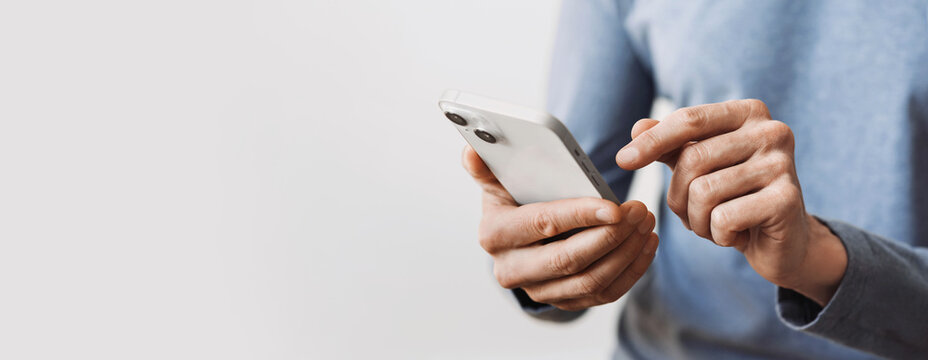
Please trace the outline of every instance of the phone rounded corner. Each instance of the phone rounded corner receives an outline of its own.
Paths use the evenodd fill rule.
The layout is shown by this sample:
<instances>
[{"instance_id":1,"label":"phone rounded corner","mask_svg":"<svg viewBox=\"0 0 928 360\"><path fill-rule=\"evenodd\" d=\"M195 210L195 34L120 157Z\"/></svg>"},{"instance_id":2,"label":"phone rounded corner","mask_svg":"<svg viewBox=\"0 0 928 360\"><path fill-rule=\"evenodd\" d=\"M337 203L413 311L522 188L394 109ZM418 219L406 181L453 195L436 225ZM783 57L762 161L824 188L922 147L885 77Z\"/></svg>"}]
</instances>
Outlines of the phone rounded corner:
<instances>
[{"instance_id":1,"label":"phone rounded corner","mask_svg":"<svg viewBox=\"0 0 928 360\"><path fill-rule=\"evenodd\" d=\"M438 102L439 107L444 111L445 109L445 103L455 103L461 92L455 89L446 89L442 94Z\"/></svg>"},{"instance_id":2,"label":"phone rounded corner","mask_svg":"<svg viewBox=\"0 0 928 360\"><path fill-rule=\"evenodd\" d=\"M569 130L561 121L551 114L544 112L546 113L539 113L536 118L536 122L556 133L560 138L573 138Z\"/></svg>"}]
</instances>

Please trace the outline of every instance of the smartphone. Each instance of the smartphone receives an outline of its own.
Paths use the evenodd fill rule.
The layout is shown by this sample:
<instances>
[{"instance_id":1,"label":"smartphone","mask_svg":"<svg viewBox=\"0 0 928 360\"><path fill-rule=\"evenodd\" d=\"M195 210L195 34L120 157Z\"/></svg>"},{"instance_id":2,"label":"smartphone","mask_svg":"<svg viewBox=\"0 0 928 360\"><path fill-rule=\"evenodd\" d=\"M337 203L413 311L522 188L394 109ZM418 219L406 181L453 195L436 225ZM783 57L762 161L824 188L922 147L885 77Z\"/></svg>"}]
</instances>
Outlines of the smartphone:
<instances>
[{"instance_id":1,"label":"smartphone","mask_svg":"<svg viewBox=\"0 0 928 360\"><path fill-rule=\"evenodd\" d=\"M446 90L438 104L445 116L476 151L503 186L519 204L525 204L581 197L597 197L620 203L615 195L566 127L557 119L548 113L456 90Z\"/></svg>"}]
</instances>

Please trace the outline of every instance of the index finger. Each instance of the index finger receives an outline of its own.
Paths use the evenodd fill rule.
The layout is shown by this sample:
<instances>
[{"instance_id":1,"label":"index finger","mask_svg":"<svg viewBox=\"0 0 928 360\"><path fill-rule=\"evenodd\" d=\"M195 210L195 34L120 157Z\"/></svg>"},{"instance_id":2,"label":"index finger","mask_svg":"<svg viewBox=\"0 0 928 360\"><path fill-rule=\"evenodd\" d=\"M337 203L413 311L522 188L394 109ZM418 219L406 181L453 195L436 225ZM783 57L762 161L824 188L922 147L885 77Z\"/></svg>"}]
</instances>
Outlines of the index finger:
<instances>
[{"instance_id":1,"label":"index finger","mask_svg":"<svg viewBox=\"0 0 928 360\"><path fill-rule=\"evenodd\" d=\"M740 128L758 106L764 106L759 100L736 100L721 103L702 105L677 110L665 119L639 135L617 153L616 161L619 166L627 170L635 170L655 161L665 154L671 152L692 141L697 141Z\"/></svg>"},{"instance_id":2,"label":"index finger","mask_svg":"<svg viewBox=\"0 0 928 360\"><path fill-rule=\"evenodd\" d=\"M465 169L478 184L482 188L484 195L484 205L499 205L516 206L517 204L510 194L502 185L472 147L468 144L464 149L462 155L462 164Z\"/></svg>"},{"instance_id":3,"label":"index finger","mask_svg":"<svg viewBox=\"0 0 928 360\"><path fill-rule=\"evenodd\" d=\"M640 220L645 217L648 211L643 203L636 201L629 201L620 206L608 200L597 198L574 198L538 203L528 204L498 212L489 217L485 217L481 227L486 248L509 249L528 245L574 229L617 223L626 219Z\"/></svg>"}]
</instances>

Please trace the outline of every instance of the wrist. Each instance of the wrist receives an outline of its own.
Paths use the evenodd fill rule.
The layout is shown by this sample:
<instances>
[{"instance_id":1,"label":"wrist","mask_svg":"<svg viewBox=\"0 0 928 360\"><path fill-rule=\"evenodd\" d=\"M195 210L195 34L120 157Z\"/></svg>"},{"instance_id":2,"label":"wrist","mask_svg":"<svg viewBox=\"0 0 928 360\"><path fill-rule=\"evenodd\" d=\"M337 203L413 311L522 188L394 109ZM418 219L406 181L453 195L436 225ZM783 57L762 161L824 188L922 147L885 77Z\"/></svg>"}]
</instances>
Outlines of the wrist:
<instances>
[{"instance_id":1,"label":"wrist","mask_svg":"<svg viewBox=\"0 0 928 360\"><path fill-rule=\"evenodd\" d=\"M788 287L814 301L824 307L831 300L842 280L847 267L847 252L841 240L826 226L813 216L808 215L810 237L804 260L800 268L800 275L795 285Z\"/></svg>"}]
</instances>

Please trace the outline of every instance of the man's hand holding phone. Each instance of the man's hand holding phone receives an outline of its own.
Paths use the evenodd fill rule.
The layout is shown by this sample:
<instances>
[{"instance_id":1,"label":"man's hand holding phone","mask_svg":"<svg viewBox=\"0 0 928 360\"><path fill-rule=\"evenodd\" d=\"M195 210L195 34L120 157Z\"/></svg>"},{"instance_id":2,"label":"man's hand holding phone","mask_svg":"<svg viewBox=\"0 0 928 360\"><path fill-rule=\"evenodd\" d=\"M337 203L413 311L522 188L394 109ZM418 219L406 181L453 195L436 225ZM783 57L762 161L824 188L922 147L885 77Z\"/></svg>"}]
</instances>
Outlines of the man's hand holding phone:
<instances>
[{"instance_id":1,"label":"man's hand holding phone","mask_svg":"<svg viewBox=\"0 0 928 360\"><path fill-rule=\"evenodd\" d=\"M631 201L618 205L608 200L593 198L579 198L521 205L517 204L471 147L467 145L463 154L463 166L482 188L482 218L479 230L480 245L494 258L494 273L500 285L508 289L521 288L535 301L552 305L563 310L578 310L615 301L627 292L643 275L653 260L659 239L653 231L656 219L641 202ZM563 240L550 242L544 240L575 229L582 229Z\"/></svg>"}]
</instances>

